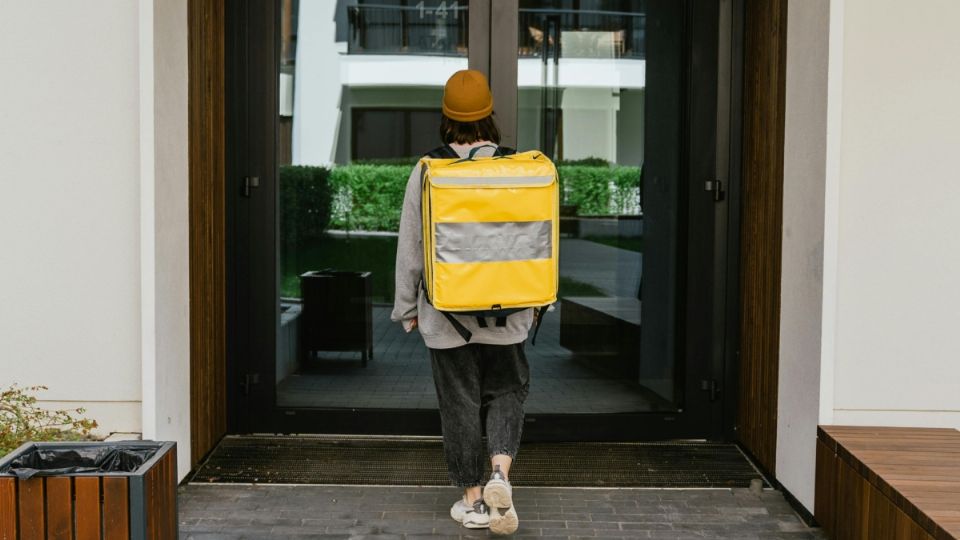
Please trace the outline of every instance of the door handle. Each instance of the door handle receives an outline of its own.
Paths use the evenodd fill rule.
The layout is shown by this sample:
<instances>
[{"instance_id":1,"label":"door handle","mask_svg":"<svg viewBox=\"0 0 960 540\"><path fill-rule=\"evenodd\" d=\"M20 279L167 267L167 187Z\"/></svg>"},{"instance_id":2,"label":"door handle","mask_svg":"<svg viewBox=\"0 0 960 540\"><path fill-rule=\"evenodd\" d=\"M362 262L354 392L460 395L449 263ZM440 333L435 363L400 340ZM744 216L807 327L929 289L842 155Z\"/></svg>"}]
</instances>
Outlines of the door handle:
<instances>
[{"instance_id":1,"label":"door handle","mask_svg":"<svg viewBox=\"0 0 960 540\"><path fill-rule=\"evenodd\" d=\"M260 186L260 182L259 177L255 176L247 176L243 178L242 191L242 196L249 198L251 195L251 190Z\"/></svg>"},{"instance_id":2,"label":"door handle","mask_svg":"<svg viewBox=\"0 0 960 540\"><path fill-rule=\"evenodd\" d=\"M701 390L708 392L709 396L709 400L712 402L716 401L719 397L721 390L717 380L713 379L711 380L701 380Z\"/></svg>"},{"instance_id":3,"label":"door handle","mask_svg":"<svg viewBox=\"0 0 960 540\"><path fill-rule=\"evenodd\" d=\"M725 192L722 180L715 180L705 181L704 188L706 192L711 192L714 200L718 202L723 201L725 197Z\"/></svg>"}]
</instances>

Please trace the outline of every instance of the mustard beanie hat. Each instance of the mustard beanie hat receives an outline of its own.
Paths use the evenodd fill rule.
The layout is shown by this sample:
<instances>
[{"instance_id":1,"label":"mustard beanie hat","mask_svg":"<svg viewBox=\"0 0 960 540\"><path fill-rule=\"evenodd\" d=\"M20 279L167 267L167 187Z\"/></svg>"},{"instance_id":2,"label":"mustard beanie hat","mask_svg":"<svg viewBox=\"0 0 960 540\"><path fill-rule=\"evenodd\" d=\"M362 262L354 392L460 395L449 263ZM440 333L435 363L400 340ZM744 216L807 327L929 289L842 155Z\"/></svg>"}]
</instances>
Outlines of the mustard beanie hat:
<instances>
[{"instance_id":1,"label":"mustard beanie hat","mask_svg":"<svg viewBox=\"0 0 960 540\"><path fill-rule=\"evenodd\" d=\"M463 122L470 122L479 120L491 114L493 109L493 97L486 78L480 71L467 69L458 71L451 76L445 85L442 103L443 114L453 120Z\"/></svg>"}]
</instances>

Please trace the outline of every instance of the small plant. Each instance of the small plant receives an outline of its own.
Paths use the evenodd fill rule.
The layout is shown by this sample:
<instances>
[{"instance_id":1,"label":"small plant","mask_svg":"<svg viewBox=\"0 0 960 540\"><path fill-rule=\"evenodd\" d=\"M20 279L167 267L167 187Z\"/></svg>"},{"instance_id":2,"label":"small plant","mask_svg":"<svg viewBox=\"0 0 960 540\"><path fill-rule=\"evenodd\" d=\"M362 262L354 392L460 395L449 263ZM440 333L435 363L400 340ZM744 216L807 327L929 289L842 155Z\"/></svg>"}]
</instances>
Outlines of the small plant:
<instances>
[{"instance_id":1,"label":"small plant","mask_svg":"<svg viewBox=\"0 0 960 540\"><path fill-rule=\"evenodd\" d=\"M48 410L37 406L38 399L33 394L48 389L44 386L21 387L15 383L0 393L0 457L12 451L25 442L30 441L59 441L92 439L91 433L98 425L94 420L83 418L84 408L68 410Z\"/></svg>"}]
</instances>

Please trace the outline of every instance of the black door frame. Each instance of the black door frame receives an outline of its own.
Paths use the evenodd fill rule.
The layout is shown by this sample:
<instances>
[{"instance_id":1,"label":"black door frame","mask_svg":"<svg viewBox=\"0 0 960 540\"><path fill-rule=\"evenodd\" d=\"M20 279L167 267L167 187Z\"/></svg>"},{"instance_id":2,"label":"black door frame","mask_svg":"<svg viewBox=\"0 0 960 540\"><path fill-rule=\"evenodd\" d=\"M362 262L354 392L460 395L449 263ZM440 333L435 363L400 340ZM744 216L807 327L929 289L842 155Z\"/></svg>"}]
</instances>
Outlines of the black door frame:
<instances>
[{"instance_id":1,"label":"black door frame","mask_svg":"<svg viewBox=\"0 0 960 540\"><path fill-rule=\"evenodd\" d=\"M676 164L683 207L678 222L686 250L677 269L683 278L678 285L676 376L684 403L678 412L595 414L528 414L524 440L601 440L732 439L734 401L736 321L729 316L735 310L729 276L737 276L735 245L727 240L737 237L739 150L739 87L736 60L730 72L729 157L726 199L717 203L704 184L717 179L717 151L723 147L715 129L693 129L717 124L718 44L723 42L718 23L725 8L732 18L731 59L742 56L737 33L743 24L739 0L708 2L682 0L682 50L681 149ZM308 433L439 435L440 423L438 411L381 409L296 409L276 407L275 360L279 327L277 233L277 86L258 74L279 72L279 10L276 2L239 1L227 3L226 73L227 149L227 359L228 433ZM249 198L242 195L245 178L257 178L258 187L251 188Z\"/></svg>"}]
</instances>

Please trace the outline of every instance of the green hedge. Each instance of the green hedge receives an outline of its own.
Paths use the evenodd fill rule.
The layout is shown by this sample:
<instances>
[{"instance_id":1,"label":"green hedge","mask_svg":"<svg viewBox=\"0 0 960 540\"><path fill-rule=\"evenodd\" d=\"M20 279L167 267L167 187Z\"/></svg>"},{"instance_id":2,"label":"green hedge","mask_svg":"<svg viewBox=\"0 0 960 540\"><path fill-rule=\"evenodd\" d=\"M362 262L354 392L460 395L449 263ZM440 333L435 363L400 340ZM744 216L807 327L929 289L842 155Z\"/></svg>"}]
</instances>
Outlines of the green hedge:
<instances>
[{"instance_id":1,"label":"green hedge","mask_svg":"<svg viewBox=\"0 0 960 540\"><path fill-rule=\"evenodd\" d=\"M417 156L413 157L385 158L373 158L354 160L351 164L360 165L406 165L412 168L419 161L420 157ZM610 162L602 158L596 157L589 157L585 158L570 160L562 160L554 162L557 166L566 165L579 165L600 167L611 166Z\"/></svg>"},{"instance_id":2,"label":"green hedge","mask_svg":"<svg viewBox=\"0 0 960 540\"><path fill-rule=\"evenodd\" d=\"M318 239L329 226L331 215L332 191L329 180L330 170L324 167L302 166L281 166L279 171L280 223L281 238L287 244L294 244L300 240Z\"/></svg>"},{"instance_id":3,"label":"green hedge","mask_svg":"<svg viewBox=\"0 0 960 540\"><path fill-rule=\"evenodd\" d=\"M397 231L406 184L412 165L351 164L328 169L320 167L292 166L281 167L280 173L281 237L288 243L317 238L329 227L346 230L383 231ZM627 214L637 208L642 173L639 167L561 162L557 166L562 192L562 204L578 206L578 216ZM597 161L593 158L583 162L590 163Z\"/></svg>"},{"instance_id":4,"label":"green hedge","mask_svg":"<svg viewBox=\"0 0 960 540\"><path fill-rule=\"evenodd\" d=\"M558 164L557 168L561 186L563 205L578 205L577 215L585 216L594 215L612 215L628 213L638 205L641 176L639 167L574 165Z\"/></svg>"},{"instance_id":5,"label":"green hedge","mask_svg":"<svg viewBox=\"0 0 960 540\"><path fill-rule=\"evenodd\" d=\"M406 165L386 165L352 164L335 167L331 173L331 184L336 195L331 224L335 229L377 231L398 231L401 210L407 180L413 167Z\"/></svg>"},{"instance_id":6,"label":"green hedge","mask_svg":"<svg viewBox=\"0 0 960 540\"><path fill-rule=\"evenodd\" d=\"M376 158L358 159L351 162L352 165L404 165L412 168L419 161L420 157L418 156L413 156L411 157L383 158Z\"/></svg>"},{"instance_id":7,"label":"green hedge","mask_svg":"<svg viewBox=\"0 0 960 540\"><path fill-rule=\"evenodd\" d=\"M568 160L561 160L554 163L557 167L568 165L574 166L574 165L598 167L607 167L612 164L603 158L593 157L587 157L587 158Z\"/></svg>"}]
</instances>

